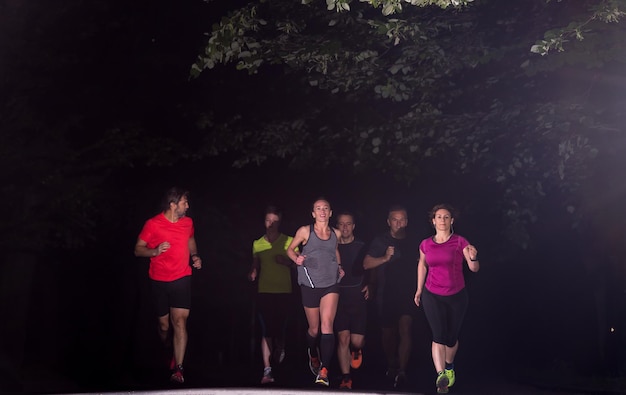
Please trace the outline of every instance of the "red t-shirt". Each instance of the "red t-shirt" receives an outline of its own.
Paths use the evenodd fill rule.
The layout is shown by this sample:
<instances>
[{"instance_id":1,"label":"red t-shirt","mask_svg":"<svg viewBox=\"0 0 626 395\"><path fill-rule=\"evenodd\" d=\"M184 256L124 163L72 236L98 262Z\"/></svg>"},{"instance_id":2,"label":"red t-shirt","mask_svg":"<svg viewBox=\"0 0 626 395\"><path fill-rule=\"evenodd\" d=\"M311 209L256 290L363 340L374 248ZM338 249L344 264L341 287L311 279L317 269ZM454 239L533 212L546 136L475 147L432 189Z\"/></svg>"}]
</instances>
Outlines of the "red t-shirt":
<instances>
[{"instance_id":1,"label":"red t-shirt","mask_svg":"<svg viewBox=\"0 0 626 395\"><path fill-rule=\"evenodd\" d=\"M187 217L183 217L174 223L170 222L162 213L146 221L142 230L139 235L139 238L147 243L147 248L155 248L161 243L166 241L170 243L170 248L161 254L150 259L149 276L151 279L159 281L173 281L192 274L192 269L189 263L190 256L189 247L189 239L194 236L194 230L192 218Z\"/></svg>"}]
</instances>

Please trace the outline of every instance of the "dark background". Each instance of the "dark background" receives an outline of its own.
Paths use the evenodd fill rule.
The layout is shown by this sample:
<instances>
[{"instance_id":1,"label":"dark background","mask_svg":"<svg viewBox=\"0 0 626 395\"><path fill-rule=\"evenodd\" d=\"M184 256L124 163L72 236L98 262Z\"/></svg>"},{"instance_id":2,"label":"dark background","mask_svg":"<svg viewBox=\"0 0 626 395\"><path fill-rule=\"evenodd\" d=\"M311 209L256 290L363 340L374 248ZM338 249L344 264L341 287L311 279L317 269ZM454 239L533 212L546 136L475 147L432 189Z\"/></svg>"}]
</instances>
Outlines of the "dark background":
<instances>
[{"instance_id":1,"label":"dark background","mask_svg":"<svg viewBox=\"0 0 626 395\"><path fill-rule=\"evenodd\" d=\"M467 276L471 302L463 331L457 364L459 372L483 372L503 366L512 379L523 380L538 373L545 375L618 377L623 371L624 293L612 251L599 247L591 233L572 231L567 214L555 209L562 198L557 192L544 198L537 214L540 221L530 226L534 247L524 250L509 243L501 214L493 209L499 197L496 188L476 179L454 175L444 159L423 170L423 175L409 186L383 174L353 175L349 169L291 169L281 160L234 170L231 156L194 160L181 155L203 138L194 127L195 116L206 107L225 116L236 106L260 106L264 95L278 94L271 79L246 75L227 68L204 73L198 80L189 80L189 70L204 42L204 33L226 7L226 3L87 2L73 1L61 7L43 2L24 3L14 0L1 7L3 155L2 181L7 218L18 218L20 226L2 226L5 252L2 258L2 309L0 391L42 393L167 388L167 372L163 370L149 292L148 260L133 257L134 242L145 220L158 212L161 195L170 186L179 185L191 190L189 215L193 218L204 267L193 275L193 307L189 323L188 386L255 385L260 378L261 368L253 303L254 285L247 282L252 241L263 233L263 210L270 202L284 208L283 232L290 234L310 220L310 204L319 196L326 196L335 210L350 209L356 213L356 234L367 241L386 228L387 207L395 202L408 206L410 231L426 238L430 231L425 213L436 203L449 202L462 210L454 228L480 249L481 272ZM122 164L95 148L69 162L63 161L78 147L87 147L116 125L150 131L148 140L120 141L121 163L129 147L147 156L163 148L161 138L176 136L179 145L154 164L148 160ZM623 192L601 188L623 182L620 174L608 165L596 197L607 206L606 229L596 238L623 240ZM310 381L304 361L304 319L296 296L284 375ZM415 390L430 387L429 335L422 321L415 324L416 343L412 366ZM372 309L366 359L367 373L383 375L375 313ZM90 236L74 244L64 236L66 229L81 230L85 223L74 218L90 218ZM87 193L75 195L79 179ZM48 226L45 238L35 231ZM40 174L54 174L42 182ZM46 225L38 220L52 218ZM87 209L84 217L75 213Z\"/></svg>"},{"instance_id":2,"label":"dark background","mask_svg":"<svg viewBox=\"0 0 626 395\"><path fill-rule=\"evenodd\" d=\"M132 211L125 214L127 226L116 230L90 250L41 256L33 266L29 301L18 305L27 308L23 336L24 352L19 379L9 369L3 383L11 389L29 392L59 392L157 389L168 388L167 373L156 333L147 275L148 260L133 257L132 250L143 221L158 211L160 186L146 186ZM623 319L619 295L613 297L607 321L599 321L591 289L603 279L590 279L583 265L579 238L562 227L558 238L545 237L545 244L506 260L499 259L499 244L505 241L486 223L498 221L482 215L480 208L476 212L460 215L454 229L479 247L482 271L467 276L471 302L460 340L461 345L457 360L459 374L483 378L494 364L507 365L506 377L517 382L532 382L533 375L619 375L622 341L619 333L609 333L605 325L619 328ZM289 193L291 187L280 178L259 179L257 172L225 179L217 189L212 182L189 181L191 170L179 179L192 190L189 214L194 220L199 249L203 258L203 268L193 274L193 307L189 322L189 342L186 362L188 387L257 386L262 369L253 303L254 285L246 282L252 240L263 233L263 210L266 203L277 201L285 207L284 232L293 234L298 225L309 223L309 206L318 195L327 195L338 211L345 206L357 212L357 234L365 240L386 229L386 210L390 202L400 201L409 207L409 229L421 235L429 235L425 211L442 195L397 187L385 186L383 194L357 190L324 174L303 174L302 179L317 180L314 185ZM306 365L305 320L296 293L290 325L285 366L276 374L290 385L306 387L311 380ZM362 389L390 389L382 377L385 367L380 347L375 308L371 305L364 372L360 384ZM413 390L425 391L431 387L430 335L424 321L415 322L415 341L410 373ZM542 226L559 229L558 220L547 217ZM372 189L385 185L384 181L371 180ZM600 343L600 332L607 331L606 343ZM609 291L620 288L606 279Z\"/></svg>"}]
</instances>

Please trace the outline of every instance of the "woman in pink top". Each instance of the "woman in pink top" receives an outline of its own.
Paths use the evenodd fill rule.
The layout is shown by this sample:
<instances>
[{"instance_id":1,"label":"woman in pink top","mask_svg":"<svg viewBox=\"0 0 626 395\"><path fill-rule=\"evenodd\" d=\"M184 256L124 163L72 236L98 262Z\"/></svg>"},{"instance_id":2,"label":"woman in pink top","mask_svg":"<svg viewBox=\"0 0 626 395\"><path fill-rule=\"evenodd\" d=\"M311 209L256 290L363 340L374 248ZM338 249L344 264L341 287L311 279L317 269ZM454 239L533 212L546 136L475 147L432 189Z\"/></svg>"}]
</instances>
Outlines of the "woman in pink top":
<instances>
[{"instance_id":1,"label":"woman in pink top","mask_svg":"<svg viewBox=\"0 0 626 395\"><path fill-rule=\"evenodd\" d=\"M454 210L450 205L440 204L433 207L430 213L433 226L436 232L434 236L423 240L420 245L420 254L417 271L417 289L414 300L417 306L422 305L433 336L431 352L434 365L437 372L437 377L436 381L437 393L448 393L448 388L455 383L454 359L458 348L458 336L468 304L468 300L463 273L463 265L466 261L471 272L479 271L479 262L477 256L477 249L467 241L464 237L454 234L452 226L454 219Z\"/></svg>"}]
</instances>

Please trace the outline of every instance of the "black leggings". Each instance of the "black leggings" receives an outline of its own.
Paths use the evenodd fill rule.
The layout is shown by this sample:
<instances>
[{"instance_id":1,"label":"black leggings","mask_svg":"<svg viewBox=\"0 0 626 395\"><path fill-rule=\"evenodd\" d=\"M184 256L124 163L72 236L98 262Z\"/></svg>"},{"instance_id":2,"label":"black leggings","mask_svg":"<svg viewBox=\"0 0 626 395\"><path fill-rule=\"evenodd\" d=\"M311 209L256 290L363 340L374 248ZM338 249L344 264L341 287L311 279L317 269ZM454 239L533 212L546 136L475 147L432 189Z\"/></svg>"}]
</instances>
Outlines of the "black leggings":
<instances>
[{"instance_id":1,"label":"black leggings","mask_svg":"<svg viewBox=\"0 0 626 395\"><path fill-rule=\"evenodd\" d=\"M421 298L422 305L432 333L434 343L444 344L449 347L453 347L456 343L468 305L468 295L465 288L453 295L447 296L436 295L424 288Z\"/></svg>"}]
</instances>

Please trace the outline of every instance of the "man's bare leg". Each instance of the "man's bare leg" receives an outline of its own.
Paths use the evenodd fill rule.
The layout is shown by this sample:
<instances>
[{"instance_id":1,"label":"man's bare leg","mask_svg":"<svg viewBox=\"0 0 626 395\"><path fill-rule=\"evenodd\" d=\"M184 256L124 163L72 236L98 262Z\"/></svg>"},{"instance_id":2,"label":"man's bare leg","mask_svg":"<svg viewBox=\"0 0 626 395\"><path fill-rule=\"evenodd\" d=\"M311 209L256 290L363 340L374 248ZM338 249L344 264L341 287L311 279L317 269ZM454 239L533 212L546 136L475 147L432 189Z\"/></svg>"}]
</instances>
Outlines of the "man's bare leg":
<instances>
[{"instance_id":1,"label":"man's bare leg","mask_svg":"<svg viewBox=\"0 0 626 395\"><path fill-rule=\"evenodd\" d=\"M176 361L176 365L182 365L184 360L188 338L186 326L187 319L189 315L189 309L177 308L170 308L170 314L173 330L173 336L174 356Z\"/></svg>"},{"instance_id":2,"label":"man's bare leg","mask_svg":"<svg viewBox=\"0 0 626 395\"><path fill-rule=\"evenodd\" d=\"M350 362L351 358L350 347L350 333L347 329L342 331L338 332L338 344L337 355L341 373L345 375L350 373Z\"/></svg>"}]
</instances>

